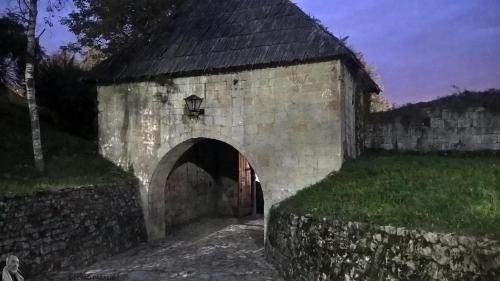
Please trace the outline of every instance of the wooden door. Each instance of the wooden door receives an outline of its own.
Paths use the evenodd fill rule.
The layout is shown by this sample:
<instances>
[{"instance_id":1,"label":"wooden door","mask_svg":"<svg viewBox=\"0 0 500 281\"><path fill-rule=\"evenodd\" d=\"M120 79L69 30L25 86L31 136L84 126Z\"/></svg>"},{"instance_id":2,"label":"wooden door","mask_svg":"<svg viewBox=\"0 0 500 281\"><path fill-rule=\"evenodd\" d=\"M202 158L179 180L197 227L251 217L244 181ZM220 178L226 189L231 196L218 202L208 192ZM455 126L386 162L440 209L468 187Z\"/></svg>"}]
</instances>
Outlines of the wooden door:
<instances>
[{"instance_id":1,"label":"wooden door","mask_svg":"<svg viewBox=\"0 0 500 281\"><path fill-rule=\"evenodd\" d=\"M239 169L238 204L238 216L242 217L250 215L252 212L252 171L248 161L239 153Z\"/></svg>"}]
</instances>

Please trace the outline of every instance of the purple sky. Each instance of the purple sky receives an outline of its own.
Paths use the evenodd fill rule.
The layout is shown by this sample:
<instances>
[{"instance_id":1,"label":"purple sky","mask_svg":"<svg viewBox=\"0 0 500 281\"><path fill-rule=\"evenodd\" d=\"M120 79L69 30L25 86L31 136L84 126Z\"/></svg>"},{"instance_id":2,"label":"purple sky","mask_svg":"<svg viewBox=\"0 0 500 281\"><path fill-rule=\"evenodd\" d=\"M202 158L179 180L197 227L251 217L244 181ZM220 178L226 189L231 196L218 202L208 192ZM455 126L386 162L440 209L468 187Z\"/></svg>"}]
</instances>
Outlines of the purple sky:
<instances>
[{"instance_id":1,"label":"purple sky","mask_svg":"<svg viewBox=\"0 0 500 281\"><path fill-rule=\"evenodd\" d=\"M52 53L57 51L61 45L76 41L75 35L69 31L66 27L59 24L59 19L64 15L68 14L74 7L71 0L66 1L62 11L54 13L54 17L50 19L54 25L51 27L44 25L44 18L50 17L46 10L46 4L51 0L38 0L38 15L37 19L38 23L37 28L37 34L44 29L45 30L41 38L41 44L48 53ZM17 0L0 0L0 14L3 14L6 8L11 7L15 7L17 4Z\"/></svg>"},{"instance_id":2,"label":"purple sky","mask_svg":"<svg viewBox=\"0 0 500 281\"><path fill-rule=\"evenodd\" d=\"M340 36L349 36L348 42L354 49L363 53L368 63L375 67L380 76L386 95L391 102L398 104L427 100L450 94L452 84L462 88L481 90L494 87L500 88L500 1L496 0L364 0L360 1L344 0L298 0L297 3L308 13L319 19L334 34Z\"/></svg>"},{"instance_id":3,"label":"purple sky","mask_svg":"<svg viewBox=\"0 0 500 281\"><path fill-rule=\"evenodd\" d=\"M450 94L452 89L452 85L473 90L481 90L495 87L500 89L500 0L361 0L357 1L347 0L297 0L295 1L305 12L319 19L336 36L349 36L348 42L355 50L363 53L367 62L374 67L379 75L387 97L391 102L399 105L409 102L423 101ZM73 8L70 0L64 10L54 18L54 27L47 28L42 38L42 45L50 52L56 51L60 45L75 40L75 36L64 27L58 24L58 18ZM13 0L0 0L0 11L4 9ZM45 8L40 7L40 18L46 16ZM38 29L43 30L43 26L39 24ZM39 0L42 4L48 0Z\"/></svg>"}]
</instances>

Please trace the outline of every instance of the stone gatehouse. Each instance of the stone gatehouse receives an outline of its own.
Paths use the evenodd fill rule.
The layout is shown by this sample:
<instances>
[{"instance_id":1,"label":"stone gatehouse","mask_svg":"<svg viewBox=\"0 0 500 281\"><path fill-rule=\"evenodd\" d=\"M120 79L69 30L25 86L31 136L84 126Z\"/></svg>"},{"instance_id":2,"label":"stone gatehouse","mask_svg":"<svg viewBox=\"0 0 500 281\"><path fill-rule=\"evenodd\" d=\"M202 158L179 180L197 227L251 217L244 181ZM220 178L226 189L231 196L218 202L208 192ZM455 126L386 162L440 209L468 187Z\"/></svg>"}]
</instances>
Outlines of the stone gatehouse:
<instances>
[{"instance_id":1,"label":"stone gatehouse","mask_svg":"<svg viewBox=\"0 0 500 281\"><path fill-rule=\"evenodd\" d=\"M352 51L289 0L193 0L187 2L173 19L166 22L151 35L101 64L94 73L98 93L99 111L99 144L102 155L125 169L133 171L140 180L143 208L150 239L163 237L170 227L207 214L214 214L242 216L250 213L257 200L257 182L262 187L265 217L271 206L340 168L344 159L357 156L362 148L362 129L368 94L379 90ZM193 115L187 108L185 98L194 95L203 99L201 105L203 112Z\"/></svg>"}]
</instances>

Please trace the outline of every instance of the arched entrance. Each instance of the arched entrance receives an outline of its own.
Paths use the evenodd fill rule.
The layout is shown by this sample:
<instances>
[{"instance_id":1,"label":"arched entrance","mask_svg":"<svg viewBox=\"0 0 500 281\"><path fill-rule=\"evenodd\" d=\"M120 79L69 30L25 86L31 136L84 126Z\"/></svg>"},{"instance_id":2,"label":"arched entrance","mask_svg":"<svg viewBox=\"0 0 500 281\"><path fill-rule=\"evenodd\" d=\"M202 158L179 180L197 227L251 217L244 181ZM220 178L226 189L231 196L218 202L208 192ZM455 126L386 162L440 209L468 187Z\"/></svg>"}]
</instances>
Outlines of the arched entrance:
<instances>
[{"instance_id":1,"label":"arched entrance","mask_svg":"<svg viewBox=\"0 0 500 281\"><path fill-rule=\"evenodd\" d=\"M199 218L212 216L223 217L238 217L255 216L259 213L263 214L263 195L262 190L258 188L259 183L257 173L246 157L235 148L227 143L218 140L205 138L198 138L188 140L171 149L160 162L153 175L149 189L150 215L155 221L154 225L161 225L161 228L156 229L157 236L161 237L180 225L188 223Z\"/></svg>"}]
</instances>

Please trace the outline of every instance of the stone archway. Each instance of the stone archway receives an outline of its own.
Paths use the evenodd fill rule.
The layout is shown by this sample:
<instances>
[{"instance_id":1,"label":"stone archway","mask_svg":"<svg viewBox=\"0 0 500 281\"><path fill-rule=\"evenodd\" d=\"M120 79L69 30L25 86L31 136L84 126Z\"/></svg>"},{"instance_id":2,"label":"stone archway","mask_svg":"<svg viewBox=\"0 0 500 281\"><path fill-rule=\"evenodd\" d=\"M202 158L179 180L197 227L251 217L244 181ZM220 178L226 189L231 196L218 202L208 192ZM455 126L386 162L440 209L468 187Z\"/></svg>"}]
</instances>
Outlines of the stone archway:
<instances>
[{"instance_id":1,"label":"stone archway","mask_svg":"<svg viewBox=\"0 0 500 281\"><path fill-rule=\"evenodd\" d=\"M242 165L241 158L251 170L251 182L255 183L257 169L248 157L233 145L219 139L199 137L185 140L174 146L164 155L158 163L153 173L147 190L148 196L148 210L146 218L148 222L150 238L156 239L164 236L174 224L181 224L198 217L204 212L209 213L213 209L213 214L238 216L249 215L252 210L251 205L256 203L254 196L256 183L251 185L252 189L244 191L237 177L242 175L238 171L238 165ZM203 181L210 177L206 186L211 191L203 191L203 198L196 197L200 188L193 188L187 182L183 182L184 192L172 187L173 178L179 178L179 170L183 171L188 163L192 169L197 169L196 176ZM193 159L186 161L186 157L192 156L194 150L198 150L201 146L205 151L203 158L212 157L213 164L218 166L215 173L215 167L209 171L205 168L192 165ZM237 203L243 205L244 198L251 201L249 210L247 205L244 211L238 207L238 212L234 208L234 198L227 198L232 196L237 196ZM187 200L188 198L200 201L197 207ZM266 186L261 179L266 177L259 174L260 185ZM253 192L245 196L241 196L246 192ZM217 152L210 152L210 149L217 149ZM236 165L233 169L228 165ZM237 195L232 192L233 187ZM184 198L185 202L178 202ZM223 160L221 157L230 157ZM193 194L185 194L194 191ZM232 174L229 177L226 173ZM180 175L186 177L187 175Z\"/></svg>"},{"instance_id":2,"label":"stone archway","mask_svg":"<svg viewBox=\"0 0 500 281\"><path fill-rule=\"evenodd\" d=\"M340 60L289 67L282 67L202 76L173 78L168 84L154 81L132 82L98 86L99 114L99 147L102 155L122 168L132 170L139 180L142 206L150 240L165 237L165 224L163 218L165 205L157 202L164 199L163 189L158 189L154 175L160 171L169 171L177 158L200 138L214 139L227 143L244 155L256 171L263 188L263 196L265 201L264 216L267 222L270 207L293 195L298 191L322 179L331 172L339 169L344 158L344 147L348 145L346 132L354 127L352 114L343 107L349 104L343 84L337 83L339 75L349 77ZM194 94L203 98L204 114L194 119L185 114L185 98Z\"/></svg>"}]
</instances>

